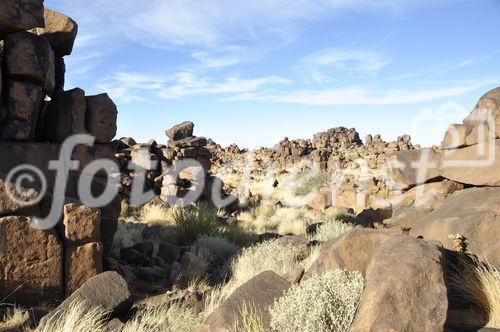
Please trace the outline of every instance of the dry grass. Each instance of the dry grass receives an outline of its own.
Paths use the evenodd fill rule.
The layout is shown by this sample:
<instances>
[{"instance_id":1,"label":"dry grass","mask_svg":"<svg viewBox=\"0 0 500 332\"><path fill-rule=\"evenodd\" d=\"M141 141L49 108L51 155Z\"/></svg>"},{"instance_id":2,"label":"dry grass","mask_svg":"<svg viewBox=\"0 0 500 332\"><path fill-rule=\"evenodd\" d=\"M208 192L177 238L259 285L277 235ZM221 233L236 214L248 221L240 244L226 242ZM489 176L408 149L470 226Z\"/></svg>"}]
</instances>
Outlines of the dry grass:
<instances>
[{"instance_id":1,"label":"dry grass","mask_svg":"<svg viewBox=\"0 0 500 332\"><path fill-rule=\"evenodd\" d=\"M141 215L141 222L149 224L172 225L174 220L172 210L164 206L155 204L150 204L142 208Z\"/></svg>"},{"instance_id":2,"label":"dry grass","mask_svg":"<svg viewBox=\"0 0 500 332\"><path fill-rule=\"evenodd\" d=\"M27 312L21 308L15 307L9 310L5 314L0 321L0 331L11 331L16 328L20 327L26 323L27 319Z\"/></svg>"},{"instance_id":3,"label":"dry grass","mask_svg":"<svg viewBox=\"0 0 500 332\"><path fill-rule=\"evenodd\" d=\"M341 222L336 220L332 220L326 222L320 226L318 228L315 235L313 236L313 240L315 240L323 242L335 239L354 228L355 225L348 223Z\"/></svg>"},{"instance_id":4,"label":"dry grass","mask_svg":"<svg viewBox=\"0 0 500 332\"><path fill-rule=\"evenodd\" d=\"M60 316L56 316L52 319L48 320L42 329L37 329L38 332L87 332L104 331L106 326L105 322L108 314L99 308L95 308L89 309L88 306L81 302L74 302L69 306L68 310L63 311Z\"/></svg>"},{"instance_id":5,"label":"dry grass","mask_svg":"<svg viewBox=\"0 0 500 332\"><path fill-rule=\"evenodd\" d=\"M234 332L263 332L265 331L261 317L258 313L254 308L247 305L244 305L240 311L241 319L236 323L234 328Z\"/></svg>"},{"instance_id":6,"label":"dry grass","mask_svg":"<svg viewBox=\"0 0 500 332\"><path fill-rule=\"evenodd\" d=\"M141 309L132 319L127 322L122 332L147 332L151 331L166 332L189 332L194 331L201 322L201 317L195 314L188 308L177 305L164 306Z\"/></svg>"},{"instance_id":7,"label":"dry grass","mask_svg":"<svg viewBox=\"0 0 500 332\"><path fill-rule=\"evenodd\" d=\"M479 306L489 317L488 327L500 328L500 271L495 267L487 263L479 261L475 256L468 255L459 259L457 266L453 266L449 275L449 281L453 288L458 291L459 297L466 301L469 301Z\"/></svg>"}]
</instances>

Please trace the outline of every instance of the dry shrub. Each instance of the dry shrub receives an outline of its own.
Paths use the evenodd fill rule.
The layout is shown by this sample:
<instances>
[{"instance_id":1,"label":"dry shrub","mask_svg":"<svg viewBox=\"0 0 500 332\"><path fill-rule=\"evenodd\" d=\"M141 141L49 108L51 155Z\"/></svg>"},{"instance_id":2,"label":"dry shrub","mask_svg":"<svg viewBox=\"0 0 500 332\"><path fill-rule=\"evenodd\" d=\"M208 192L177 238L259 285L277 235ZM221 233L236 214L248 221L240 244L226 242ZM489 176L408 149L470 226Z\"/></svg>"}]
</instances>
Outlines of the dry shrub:
<instances>
[{"instance_id":1,"label":"dry shrub","mask_svg":"<svg viewBox=\"0 0 500 332\"><path fill-rule=\"evenodd\" d=\"M500 328L500 271L494 266L488 263L480 261L476 256L468 255L461 255L458 259L458 263L449 265L450 267L448 278L450 285L456 292L456 296L461 300L474 303L482 309L488 316L489 320L487 326L490 327Z\"/></svg>"},{"instance_id":2,"label":"dry shrub","mask_svg":"<svg viewBox=\"0 0 500 332\"><path fill-rule=\"evenodd\" d=\"M27 312L18 307L14 307L7 310L3 317L1 317L0 324L0 331L13 331L18 328L25 324L27 320Z\"/></svg>"},{"instance_id":3,"label":"dry shrub","mask_svg":"<svg viewBox=\"0 0 500 332\"><path fill-rule=\"evenodd\" d=\"M141 215L141 221L148 224L170 225L173 223L173 219L172 210L164 206L156 204L148 204L142 208Z\"/></svg>"},{"instance_id":4,"label":"dry shrub","mask_svg":"<svg viewBox=\"0 0 500 332\"><path fill-rule=\"evenodd\" d=\"M360 301L364 285L363 277L360 273L341 270L334 270L316 275L300 284L292 286L283 297L277 300L271 310L271 326L274 331L286 332L299 331L311 332L334 331L347 331L353 320Z\"/></svg>"},{"instance_id":5,"label":"dry shrub","mask_svg":"<svg viewBox=\"0 0 500 332\"><path fill-rule=\"evenodd\" d=\"M334 220L326 222L319 226L313 238L315 240L323 242L335 239L354 228L355 225Z\"/></svg>"}]
</instances>

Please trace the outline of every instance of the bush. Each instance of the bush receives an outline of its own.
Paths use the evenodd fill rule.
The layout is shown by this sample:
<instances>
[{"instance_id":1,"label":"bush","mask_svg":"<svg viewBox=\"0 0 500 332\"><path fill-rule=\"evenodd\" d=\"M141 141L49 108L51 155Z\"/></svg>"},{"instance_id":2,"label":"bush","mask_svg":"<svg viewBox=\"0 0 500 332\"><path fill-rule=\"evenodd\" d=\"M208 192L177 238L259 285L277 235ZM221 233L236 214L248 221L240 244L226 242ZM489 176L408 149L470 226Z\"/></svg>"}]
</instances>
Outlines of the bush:
<instances>
[{"instance_id":1,"label":"bush","mask_svg":"<svg viewBox=\"0 0 500 332\"><path fill-rule=\"evenodd\" d=\"M271 326L273 330L283 332L301 331L310 332L333 331L347 331L353 321L363 290L363 278L360 273L341 270L336 270L316 275L300 284L292 286L283 297L277 300L271 310Z\"/></svg>"},{"instance_id":2,"label":"bush","mask_svg":"<svg viewBox=\"0 0 500 332\"><path fill-rule=\"evenodd\" d=\"M315 240L323 242L335 239L354 228L355 225L334 220L326 222L318 227L317 231L313 238Z\"/></svg>"},{"instance_id":3,"label":"bush","mask_svg":"<svg viewBox=\"0 0 500 332\"><path fill-rule=\"evenodd\" d=\"M211 209L204 205L201 205L196 207L178 208L174 209L172 214L175 228L177 234L178 242L183 245L189 245L196 241L200 235L216 236L221 234L221 228L217 223L217 210Z\"/></svg>"},{"instance_id":4,"label":"bush","mask_svg":"<svg viewBox=\"0 0 500 332\"><path fill-rule=\"evenodd\" d=\"M313 172L306 172L301 179L299 179L300 184L295 188L294 193L299 196L304 196L310 193L317 191L321 188L326 186L330 186L332 179L331 174L325 171Z\"/></svg>"},{"instance_id":5,"label":"bush","mask_svg":"<svg viewBox=\"0 0 500 332\"><path fill-rule=\"evenodd\" d=\"M28 313L22 309L17 307L13 307L6 310L3 316L4 317L0 316L0 331L15 331L25 324L27 320L26 316Z\"/></svg>"}]
</instances>

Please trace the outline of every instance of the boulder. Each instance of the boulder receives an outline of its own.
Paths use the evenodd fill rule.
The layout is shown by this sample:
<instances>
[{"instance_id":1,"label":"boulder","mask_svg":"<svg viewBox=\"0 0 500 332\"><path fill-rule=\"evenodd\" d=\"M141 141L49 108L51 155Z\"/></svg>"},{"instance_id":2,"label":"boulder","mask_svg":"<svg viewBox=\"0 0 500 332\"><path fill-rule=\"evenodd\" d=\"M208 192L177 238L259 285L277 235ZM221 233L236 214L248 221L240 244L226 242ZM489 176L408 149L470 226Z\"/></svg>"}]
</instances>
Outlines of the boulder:
<instances>
[{"instance_id":1,"label":"boulder","mask_svg":"<svg viewBox=\"0 0 500 332\"><path fill-rule=\"evenodd\" d=\"M468 129L466 125L462 124L451 124L448 128L445 134L441 147L444 149L454 149L464 147L466 144L466 138L468 133Z\"/></svg>"},{"instance_id":2,"label":"boulder","mask_svg":"<svg viewBox=\"0 0 500 332\"><path fill-rule=\"evenodd\" d=\"M207 318L195 331L202 332L216 331L220 332L227 331L233 331L235 327L241 320L241 312L246 305L249 310L255 310L256 314L260 316L265 330L269 330L271 317L269 310L273 305L275 300L282 296L287 289L291 286L289 282L282 278L272 271L265 271L254 277L238 288L212 313Z\"/></svg>"},{"instance_id":3,"label":"boulder","mask_svg":"<svg viewBox=\"0 0 500 332\"><path fill-rule=\"evenodd\" d=\"M486 126L490 130L495 132L495 137L500 139L500 88L496 88L491 90L482 96L479 100L475 107L464 121L463 121L466 126L470 128L473 128L477 126ZM469 140L473 140L472 136Z\"/></svg>"},{"instance_id":4,"label":"boulder","mask_svg":"<svg viewBox=\"0 0 500 332\"><path fill-rule=\"evenodd\" d=\"M53 89L55 84L55 61L54 54L46 38L42 36L38 36L27 32L19 32L6 36L4 43L4 62L6 73L9 77L33 83L43 87L45 91L50 93Z\"/></svg>"},{"instance_id":5,"label":"boulder","mask_svg":"<svg viewBox=\"0 0 500 332\"><path fill-rule=\"evenodd\" d=\"M366 285L355 320L350 331L443 331L446 320L448 307L447 292L444 275L444 257L439 246L421 240L404 237L394 237L384 242L376 249L366 274Z\"/></svg>"},{"instance_id":6,"label":"boulder","mask_svg":"<svg viewBox=\"0 0 500 332\"><path fill-rule=\"evenodd\" d=\"M95 136L96 140L96 143L110 143L114 136L116 135L117 107L107 94L101 94L99 95L86 97L87 108L86 113L86 128L91 135Z\"/></svg>"},{"instance_id":7,"label":"boulder","mask_svg":"<svg viewBox=\"0 0 500 332\"><path fill-rule=\"evenodd\" d=\"M439 172L442 177L462 183L477 186L500 186L500 138L491 143L482 144L445 152L442 157L439 164Z\"/></svg>"},{"instance_id":8,"label":"boulder","mask_svg":"<svg viewBox=\"0 0 500 332\"><path fill-rule=\"evenodd\" d=\"M181 140L193 136L194 125L192 122L186 121L167 130L166 133L167 136L170 140L175 141Z\"/></svg>"},{"instance_id":9,"label":"boulder","mask_svg":"<svg viewBox=\"0 0 500 332\"><path fill-rule=\"evenodd\" d=\"M36 34L45 36L49 42L57 56L62 57L71 54L78 31L78 26L76 22L67 16L52 10L45 8L44 11L45 27L40 27L35 30Z\"/></svg>"},{"instance_id":10,"label":"boulder","mask_svg":"<svg viewBox=\"0 0 500 332\"><path fill-rule=\"evenodd\" d=\"M7 140L25 141L35 138L40 106L43 100L43 95L42 88L34 84L10 80L8 82L8 89L6 101L7 113L7 118L6 125L2 132L2 139Z\"/></svg>"},{"instance_id":11,"label":"boulder","mask_svg":"<svg viewBox=\"0 0 500 332\"><path fill-rule=\"evenodd\" d=\"M304 275L303 280L309 279L313 275L336 269L345 269L351 271L358 271L365 275L367 268L371 261L374 251L381 243L394 236L399 236L385 230L359 228L355 228L336 239L323 243L321 247L319 256Z\"/></svg>"},{"instance_id":12,"label":"boulder","mask_svg":"<svg viewBox=\"0 0 500 332\"><path fill-rule=\"evenodd\" d=\"M433 209L438 205L450 194L456 191L464 189L464 185L454 181L445 180L443 181L423 184L419 185L396 197L393 206L397 207L404 206L411 206L413 205L417 207L428 208Z\"/></svg>"},{"instance_id":13,"label":"boulder","mask_svg":"<svg viewBox=\"0 0 500 332\"><path fill-rule=\"evenodd\" d=\"M468 248L469 252L478 255L482 260L486 260L496 266L500 267L500 243L498 240L500 237L500 188L471 188L456 192L451 195L438 207L415 225L409 233L414 236L422 236L427 240L436 240L442 242L447 249L453 249L453 240L449 236L457 233L467 238Z\"/></svg>"},{"instance_id":14,"label":"boulder","mask_svg":"<svg viewBox=\"0 0 500 332\"><path fill-rule=\"evenodd\" d=\"M298 253L298 258L302 260L308 257L310 253L310 242L305 236L301 235L285 235L273 241L280 245L285 247L292 248Z\"/></svg>"},{"instance_id":15,"label":"boulder","mask_svg":"<svg viewBox=\"0 0 500 332\"><path fill-rule=\"evenodd\" d=\"M14 184L10 182L6 182L4 179L0 178L0 216L11 215L33 215L39 208L37 203L34 203L40 194L38 190L28 187L21 187L21 192L18 191L18 187Z\"/></svg>"},{"instance_id":16,"label":"boulder","mask_svg":"<svg viewBox=\"0 0 500 332\"><path fill-rule=\"evenodd\" d=\"M99 209L91 208L81 204L70 203L64 206L64 217L62 226L64 235L64 240L67 245L77 245L85 243L100 241L100 234L101 212Z\"/></svg>"},{"instance_id":17,"label":"boulder","mask_svg":"<svg viewBox=\"0 0 500 332\"><path fill-rule=\"evenodd\" d=\"M420 184L422 184L439 178L440 176L438 168L439 154L432 149L428 148L429 149L409 150L396 152L391 156L392 162L389 172L396 184L398 189L405 190ZM423 161L427 166L420 165Z\"/></svg>"},{"instance_id":18,"label":"boulder","mask_svg":"<svg viewBox=\"0 0 500 332\"><path fill-rule=\"evenodd\" d=\"M31 220L25 217L6 217L0 219L0 297L3 301L21 304L33 304L60 300L63 295L63 249L56 232L52 230L44 231L33 228L30 224Z\"/></svg>"},{"instance_id":19,"label":"boulder","mask_svg":"<svg viewBox=\"0 0 500 332\"><path fill-rule=\"evenodd\" d=\"M326 209L327 205L327 200L323 194L319 193L312 192L307 195L305 199L306 201L306 205L314 210L323 211Z\"/></svg>"},{"instance_id":20,"label":"boulder","mask_svg":"<svg viewBox=\"0 0 500 332\"><path fill-rule=\"evenodd\" d=\"M76 134L83 134L87 133L85 126L86 104L85 97L85 93L81 88L77 88L65 92L61 91L54 93L52 101L47 109L45 125L46 137L51 142L63 143L69 136Z\"/></svg>"},{"instance_id":21,"label":"boulder","mask_svg":"<svg viewBox=\"0 0 500 332\"><path fill-rule=\"evenodd\" d=\"M102 257L103 250L102 245L98 242L93 242L78 246L74 246L66 248L65 255L65 294L68 296L81 287L86 281L103 272Z\"/></svg>"},{"instance_id":22,"label":"boulder","mask_svg":"<svg viewBox=\"0 0 500 332\"><path fill-rule=\"evenodd\" d=\"M125 312L131 306L131 296L126 281L116 272L109 272L102 273L86 281L83 285L64 301L55 309L41 319L38 329L42 330L49 320L58 319L74 302L81 302L90 309L97 307L110 312L110 317L114 317Z\"/></svg>"},{"instance_id":23,"label":"boulder","mask_svg":"<svg viewBox=\"0 0 500 332\"><path fill-rule=\"evenodd\" d=\"M2 0L0 3L0 37L4 36L5 34L17 31L26 30L37 27L43 27L44 23L43 4L44 0Z\"/></svg>"}]
</instances>

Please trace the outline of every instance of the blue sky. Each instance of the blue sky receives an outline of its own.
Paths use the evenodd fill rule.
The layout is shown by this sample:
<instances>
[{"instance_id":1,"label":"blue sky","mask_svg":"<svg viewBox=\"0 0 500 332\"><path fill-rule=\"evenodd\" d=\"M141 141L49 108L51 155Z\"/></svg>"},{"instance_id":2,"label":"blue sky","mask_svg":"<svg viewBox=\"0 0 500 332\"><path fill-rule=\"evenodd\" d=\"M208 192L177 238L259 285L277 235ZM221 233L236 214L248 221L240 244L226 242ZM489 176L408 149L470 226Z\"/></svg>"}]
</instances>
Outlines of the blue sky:
<instances>
[{"instance_id":1,"label":"blue sky","mask_svg":"<svg viewBox=\"0 0 500 332\"><path fill-rule=\"evenodd\" d=\"M497 40L500 29L500 0L494 0L238 0L210 0L198 1L176 0L45 0L45 6L69 15L79 23L79 33L73 54L66 58L67 71L66 88L81 87L89 94L108 92L119 108L118 136L132 136L141 142L153 138L165 143L164 130L182 120L194 121L196 135L210 137L225 146L234 142L244 147L271 146L285 136L292 138L310 138L313 133L337 126L355 127L363 138L367 133L380 134L388 140L409 132L416 142L425 145L438 144L448 124L461 121L482 94L500 84L500 45Z\"/></svg>"}]
</instances>

